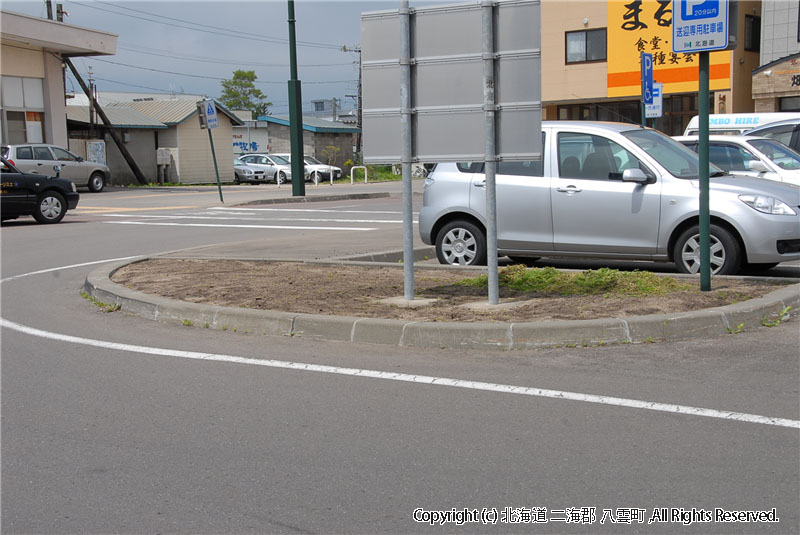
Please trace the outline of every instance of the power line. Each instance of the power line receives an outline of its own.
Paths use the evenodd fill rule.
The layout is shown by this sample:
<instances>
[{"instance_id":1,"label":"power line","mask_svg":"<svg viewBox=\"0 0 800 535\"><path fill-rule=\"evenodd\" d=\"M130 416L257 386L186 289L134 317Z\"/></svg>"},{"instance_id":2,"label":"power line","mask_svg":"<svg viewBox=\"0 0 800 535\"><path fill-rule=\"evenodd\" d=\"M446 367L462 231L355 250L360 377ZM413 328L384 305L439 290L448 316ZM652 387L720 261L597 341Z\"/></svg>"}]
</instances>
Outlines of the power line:
<instances>
[{"instance_id":1,"label":"power line","mask_svg":"<svg viewBox=\"0 0 800 535\"><path fill-rule=\"evenodd\" d=\"M168 58L172 59L210 63L257 67L288 67L289 63L264 63L252 62L232 61L228 59L214 58L186 55L182 54L178 55L174 55L159 53L165 51L143 47L139 50L135 47L121 45L117 48L131 52ZM299 67L322 67L345 66L352 65L352 61L345 63L317 64L300 64Z\"/></svg>"},{"instance_id":2,"label":"power line","mask_svg":"<svg viewBox=\"0 0 800 535\"><path fill-rule=\"evenodd\" d=\"M193 28L193 27L170 23L160 20L122 13L112 10L96 6L74 1L72 3L88 8L123 16L189 30L248 40L256 41L274 44L288 44L288 39L272 37L265 37L261 35L242 31L222 28L164 16L113 4L108 4L96 0L96 3L101 3L119 8L128 10L164 19L177 21L183 23L212 29ZM335 45L302 41L298 41L296 46L301 46L315 48L322 48L336 50L340 49L340 45Z\"/></svg>"},{"instance_id":3,"label":"power line","mask_svg":"<svg viewBox=\"0 0 800 535\"><path fill-rule=\"evenodd\" d=\"M93 56L92 61L96 61L133 68L149 71L188 77L223 81L228 79L224 78L201 75L182 73L177 72L138 66L129 64L101 59ZM316 85L327 84L331 84L350 83L356 80L339 80L337 81L304 81L303 84L312 84ZM254 83L259 84L271 85L276 84L282 85L286 83L286 81L273 82L261 81L256 80Z\"/></svg>"}]
</instances>

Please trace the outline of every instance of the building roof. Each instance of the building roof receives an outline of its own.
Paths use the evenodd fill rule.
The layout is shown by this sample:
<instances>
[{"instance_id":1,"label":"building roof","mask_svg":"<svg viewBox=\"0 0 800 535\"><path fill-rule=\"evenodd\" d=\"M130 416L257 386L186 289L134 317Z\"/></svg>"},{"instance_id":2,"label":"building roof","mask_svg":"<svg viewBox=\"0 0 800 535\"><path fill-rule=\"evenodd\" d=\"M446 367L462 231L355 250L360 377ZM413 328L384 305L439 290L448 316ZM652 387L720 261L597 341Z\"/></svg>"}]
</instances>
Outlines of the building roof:
<instances>
[{"instance_id":1,"label":"building roof","mask_svg":"<svg viewBox=\"0 0 800 535\"><path fill-rule=\"evenodd\" d=\"M99 91L97 95L97 99L100 104L104 106L115 104L125 105L130 102L147 101L156 101L182 99L187 99L195 102L204 98L204 96L200 95L180 93L153 93L131 92L109 91ZM88 97L79 90L71 100L69 105L81 105L88 106L89 102Z\"/></svg>"},{"instance_id":2,"label":"building roof","mask_svg":"<svg viewBox=\"0 0 800 535\"><path fill-rule=\"evenodd\" d=\"M35 49L47 49L56 50L66 57L112 55L116 53L118 35L111 33L97 30L4 10L0 18L0 36L4 45L24 47Z\"/></svg>"},{"instance_id":3,"label":"building roof","mask_svg":"<svg viewBox=\"0 0 800 535\"><path fill-rule=\"evenodd\" d=\"M776 59L766 64L760 66L752 71L752 74L755 75L765 70L778 65L781 63L794 59L800 58L800 53L795 53L784 57Z\"/></svg>"},{"instance_id":4,"label":"building roof","mask_svg":"<svg viewBox=\"0 0 800 535\"><path fill-rule=\"evenodd\" d=\"M123 128L141 128L164 129L169 128L165 124L154 119L138 111L128 107L107 106L103 108L106 114L114 127ZM70 121L88 124L90 120L89 111L89 106L77 106L69 105L66 107L67 113L67 120ZM101 123L99 116L96 123Z\"/></svg>"},{"instance_id":5,"label":"building roof","mask_svg":"<svg viewBox=\"0 0 800 535\"><path fill-rule=\"evenodd\" d=\"M120 103L112 104L105 109L113 107L129 107L149 117L167 125L176 125L183 122L197 113L197 108L195 100L185 99L173 99L175 100L141 101ZM244 124L236 115L217 101L215 101L217 110L230 118L231 122L236 126Z\"/></svg>"},{"instance_id":6,"label":"building roof","mask_svg":"<svg viewBox=\"0 0 800 535\"><path fill-rule=\"evenodd\" d=\"M307 131L325 133L359 133L360 131L357 127L353 127L342 123L318 119L310 117L303 117L303 129ZM290 126L289 118L284 116L259 116L257 120L286 126Z\"/></svg>"}]
</instances>

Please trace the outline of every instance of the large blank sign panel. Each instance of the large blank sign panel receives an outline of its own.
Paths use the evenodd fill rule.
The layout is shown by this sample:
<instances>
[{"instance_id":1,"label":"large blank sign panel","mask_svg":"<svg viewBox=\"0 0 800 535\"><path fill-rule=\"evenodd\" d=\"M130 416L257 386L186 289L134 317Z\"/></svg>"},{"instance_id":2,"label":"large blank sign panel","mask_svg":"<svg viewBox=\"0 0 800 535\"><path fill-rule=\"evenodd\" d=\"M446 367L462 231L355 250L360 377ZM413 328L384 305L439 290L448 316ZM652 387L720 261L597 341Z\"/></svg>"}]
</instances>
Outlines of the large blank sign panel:
<instances>
[{"instance_id":1,"label":"large blank sign panel","mask_svg":"<svg viewBox=\"0 0 800 535\"><path fill-rule=\"evenodd\" d=\"M483 6L476 3L410 9L411 78L410 89L411 105L412 159L422 162L481 160L485 158L484 60L493 59L497 159L506 160L535 160L541 158L541 89L540 6L538 0L509 0L496 2L492 10L493 52L484 58ZM362 69L364 158L366 163L395 163L401 160L401 18L397 10L362 13Z\"/></svg>"}]
</instances>

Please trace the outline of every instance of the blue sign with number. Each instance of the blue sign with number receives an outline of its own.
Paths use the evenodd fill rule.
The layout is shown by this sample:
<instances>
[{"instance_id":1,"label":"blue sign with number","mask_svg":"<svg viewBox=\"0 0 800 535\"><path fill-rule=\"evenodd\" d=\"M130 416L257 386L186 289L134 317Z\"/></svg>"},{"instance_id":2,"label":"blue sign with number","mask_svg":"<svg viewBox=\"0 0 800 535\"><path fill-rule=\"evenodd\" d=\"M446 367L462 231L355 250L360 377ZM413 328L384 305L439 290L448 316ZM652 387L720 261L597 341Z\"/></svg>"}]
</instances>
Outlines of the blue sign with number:
<instances>
[{"instance_id":1,"label":"blue sign with number","mask_svg":"<svg viewBox=\"0 0 800 535\"><path fill-rule=\"evenodd\" d=\"M730 43L729 34L732 30L729 26L729 0L673 0L672 43L673 53L691 53L727 49Z\"/></svg>"}]
</instances>

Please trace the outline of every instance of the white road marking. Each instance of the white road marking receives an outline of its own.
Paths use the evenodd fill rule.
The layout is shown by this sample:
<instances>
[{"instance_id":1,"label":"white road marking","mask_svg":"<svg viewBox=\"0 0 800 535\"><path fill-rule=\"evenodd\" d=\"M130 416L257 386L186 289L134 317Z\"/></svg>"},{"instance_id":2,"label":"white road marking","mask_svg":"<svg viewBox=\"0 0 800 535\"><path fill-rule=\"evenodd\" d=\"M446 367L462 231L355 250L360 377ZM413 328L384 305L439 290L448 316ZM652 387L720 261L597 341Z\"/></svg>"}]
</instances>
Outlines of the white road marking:
<instances>
[{"instance_id":1,"label":"white road marking","mask_svg":"<svg viewBox=\"0 0 800 535\"><path fill-rule=\"evenodd\" d=\"M104 214L109 217L128 218L133 219L137 218L144 219L173 220L198 219L212 219L215 221L230 220L245 221L251 221L255 218L260 221L276 221L321 222L358 223L378 223L401 224L403 220L388 220L372 219L368 220L352 219L303 218L297 217L258 217L259 214L235 213L230 215L251 216L249 217L228 217L215 214L199 215L146 215L138 214L134 215L120 214Z\"/></svg>"},{"instance_id":2,"label":"white road marking","mask_svg":"<svg viewBox=\"0 0 800 535\"><path fill-rule=\"evenodd\" d=\"M438 377L353 368L349 368L285 361L256 359L231 355L175 350L103 341L50 332L25 326L0 318L0 326L30 335L53 340L107 349L162 356L260 366L265 367L333 374L451 387L583 402L632 408L761 424L800 429L800 421L751 414L645 401L572 392Z\"/></svg>"},{"instance_id":3,"label":"white road marking","mask_svg":"<svg viewBox=\"0 0 800 535\"><path fill-rule=\"evenodd\" d=\"M235 208L223 207L210 207L209 210L222 211L240 210L267 212L303 212L326 213L353 213L376 214L402 214L402 211L378 211L356 210L319 209L280 208L252 208L240 206Z\"/></svg>"},{"instance_id":4,"label":"white road marking","mask_svg":"<svg viewBox=\"0 0 800 535\"><path fill-rule=\"evenodd\" d=\"M59 341L107 349L161 356L260 366L265 367L379 379L468 389L582 402L695 416L800 429L800 421L752 414L623 398L580 393L439 377L330 366L286 361L256 359L231 355L176 350L119 343L73 336L41 330L16 323L0 317L0 326L32 336ZM32 272L2 279L0 283L44 273L140 257L132 256L71 265Z\"/></svg>"},{"instance_id":5,"label":"white road marking","mask_svg":"<svg viewBox=\"0 0 800 535\"><path fill-rule=\"evenodd\" d=\"M262 225L243 224L239 225L227 224L210 224L188 223L174 223L141 221L105 221L104 223L110 224L131 225L171 226L198 227L233 228L252 228L269 229L292 230L332 230L355 231L364 231L377 230L377 228L353 227L323 227L301 226Z\"/></svg>"}]
</instances>

